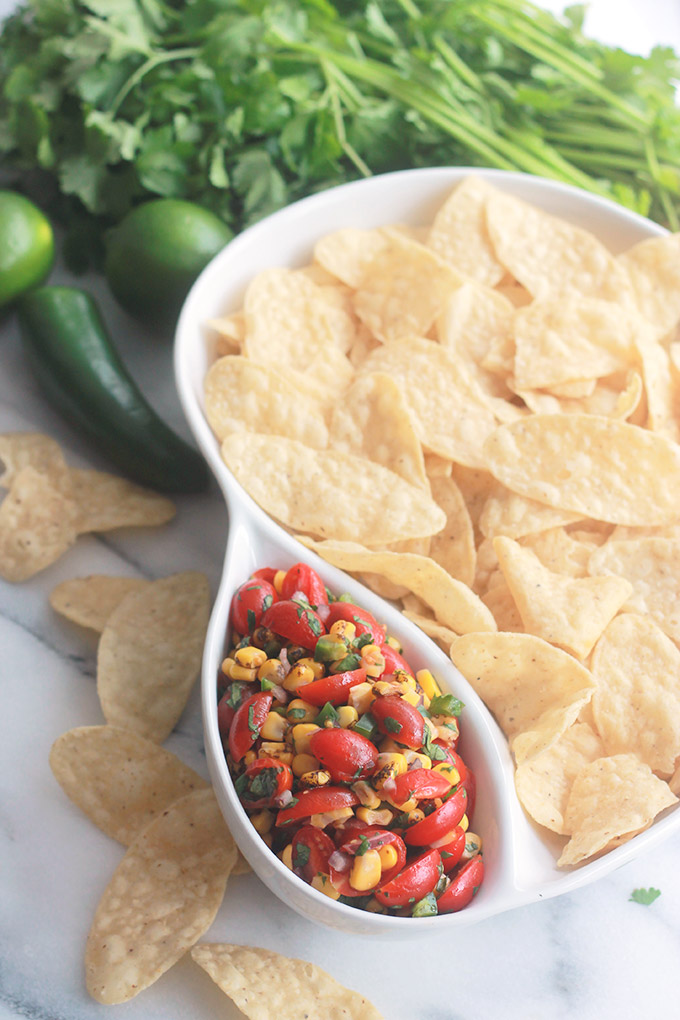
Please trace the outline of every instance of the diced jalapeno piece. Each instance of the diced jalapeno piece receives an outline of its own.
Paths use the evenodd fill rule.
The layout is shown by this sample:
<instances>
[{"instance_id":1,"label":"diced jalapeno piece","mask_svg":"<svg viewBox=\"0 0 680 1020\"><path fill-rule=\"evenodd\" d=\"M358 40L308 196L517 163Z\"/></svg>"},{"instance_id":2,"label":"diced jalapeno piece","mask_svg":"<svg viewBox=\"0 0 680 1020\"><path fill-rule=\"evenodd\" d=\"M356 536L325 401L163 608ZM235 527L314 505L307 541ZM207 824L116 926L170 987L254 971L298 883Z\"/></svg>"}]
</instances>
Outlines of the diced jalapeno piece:
<instances>
[{"instance_id":1,"label":"diced jalapeno piece","mask_svg":"<svg viewBox=\"0 0 680 1020\"><path fill-rule=\"evenodd\" d=\"M366 737L372 741L376 739L378 732L377 724L373 716L368 711L360 716L358 720L351 727L354 731Z\"/></svg>"},{"instance_id":2,"label":"diced jalapeno piece","mask_svg":"<svg viewBox=\"0 0 680 1020\"><path fill-rule=\"evenodd\" d=\"M328 720L333 725L337 725L339 717L337 711L331 702L326 702L322 708L314 721L315 725L320 726L324 726Z\"/></svg>"},{"instance_id":3,"label":"diced jalapeno piece","mask_svg":"<svg viewBox=\"0 0 680 1020\"><path fill-rule=\"evenodd\" d=\"M329 663L345 657L347 653L347 645L333 636L329 635L324 635L318 639L314 653L314 658L316 662Z\"/></svg>"},{"instance_id":4,"label":"diced jalapeno piece","mask_svg":"<svg viewBox=\"0 0 680 1020\"><path fill-rule=\"evenodd\" d=\"M412 917L420 917L433 916L438 914L437 900L433 892L430 892L413 906Z\"/></svg>"}]
</instances>

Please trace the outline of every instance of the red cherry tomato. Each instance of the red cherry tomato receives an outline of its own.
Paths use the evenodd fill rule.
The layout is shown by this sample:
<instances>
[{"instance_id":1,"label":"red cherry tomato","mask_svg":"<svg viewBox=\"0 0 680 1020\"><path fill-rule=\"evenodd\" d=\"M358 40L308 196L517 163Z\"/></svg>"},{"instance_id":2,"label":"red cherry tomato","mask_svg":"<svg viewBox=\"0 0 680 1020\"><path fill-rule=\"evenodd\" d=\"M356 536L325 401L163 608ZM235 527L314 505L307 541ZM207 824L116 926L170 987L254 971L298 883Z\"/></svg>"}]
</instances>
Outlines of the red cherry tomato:
<instances>
[{"instance_id":1,"label":"red cherry tomato","mask_svg":"<svg viewBox=\"0 0 680 1020\"><path fill-rule=\"evenodd\" d=\"M259 737L260 731L267 717L273 701L272 695L267 692L257 692L241 704L237 709L231 722L229 733L229 750L234 761L239 762Z\"/></svg>"},{"instance_id":2,"label":"red cherry tomato","mask_svg":"<svg viewBox=\"0 0 680 1020\"><path fill-rule=\"evenodd\" d=\"M252 573L251 578L258 578L266 581L273 585L275 576L279 572L274 568L267 567L265 568L260 568Z\"/></svg>"},{"instance_id":3,"label":"red cherry tomato","mask_svg":"<svg viewBox=\"0 0 680 1020\"><path fill-rule=\"evenodd\" d=\"M296 794L293 803L279 811L276 818L276 825L281 826L310 817L311 815L328 812L343 808L352 807L358 803L358 797L351 789L340 787L324 787L315 789L303 790Z\"/></svg>"},{"instance_id":4,"label":"red cherry tomato","mask_svg":"<svg viewBox=\"0 0 680 1020\"><path fill-rule=\"evenodd\" d=\"M265 580L257 578L253 578L240 585L232 597L230 616L232 626L241 636L252 633L259 626L264 612L274 603L278 601L278 595L272 584Z\"/></svg>"},{"instance_id":5,"label":"red cherry tomato","mask_svg":"<svg viewBox=\"0 0 680 1020\"><path fill-rule=\"evenodd\" d=\"M343 619L355 624L357 638L369 632L374 643L382 647L384 643L386 634L386 628L380 625L368 611L349 602L338 601L331 604L326 622L329 628L335 622Z\"/></svg>"},{"instance_id":6,"label":"red cherry tomato","mask_svg":"<svg viewBox=\"0 0 680 1020\"><path fill-rule=\"evenodd\" d=\"M305 563L297 563L287 571L281 586L281 597L285 599L291 599L296 592L302 592L313 607L324 606L328 604L328 597L324 583L318 573Z\"/></svg>"},{"instance_id":7,"label":"red cherry tomato","mask_svg":"<svg viewBox=\"0 0 680 1020\"><path fill-rule=\"evenodd\" d=\"M296 832L292 840L292 861L294 870L310 884L317 874L330 875L329 857L336 850L332 839L322 830L310 825L305 825Z\"/></svg>"},{"instance_id":8,"label":"red cherry tomato","mask_svg":"<svg viewBox=\"0 0 680 1020\"><path fill-rule=\"evenodd\" d=\"M335 706L347 704L350 689L366 680L366 669L358 669L321 678L299 687L296 692L296 696L316 706L322 707L328 702Z\"/></svg>"},{"instance_id":9,"label":"red cherry tomato","mask_svg":"<svg viewBox=\"0 0 680 1020\"><path fill-rule=\"evenodd\" d=\"M233 682L228 688L219 700L217 709L218 721L218 726L220 734L223 738L228 738L231 723L238 707L247 697L246 692L252 690L252 685L248 683Z\"/></svg>"},{"instance_id":10,"label":"red cherry tomato","mask_svg":"<svg viewBox=\"0 0 680 1020\"><path fill-rule=\"evenodd\" d=\"M466 811L467 803L467 793L461 786L439 807L420 821L409 827L405 832L405 842L411 846L426 846L443 837L457 827Z\"/></svg>"},{"instance_id":11,"label":"red cherry tomato","mask_svg":"<svg viewBox=\"0 0 680 1020\"><path fill-rule=\"evenodd\" d=\"M484 866L482 858L477 855L464 864L453 876L449 885L436 901L439 914L458 911L469 904L478 891L483 881L484 873Z\"/></svg>"},{"instance_id":12,"label":"red cherry tomato","mask_svg":"<svg viewBox=\"0 0 680 1020\"><path fill-rule=\"evenodd\" d=\"M258 809L274 806L277 797L286 791L292 789L293 783L293 773L291 767L286 763L274 758L260 758L247 766L244 774L245 778L244 783L237 779L237 788L241 802L247 810Z\"/></svg>"},{"instance_id":13,"label":"red cherry tomato","mask_svg":"<svg viewBox=\"0 0 680 1020\"><path fill-rule=\"evenodd\" d=\"M476 799L476 778L471 769L466 768L466 774L460 785L466 790L468 798L468 805L466 809L466 813L471 821L473 815Z\"/></svg>"},{"instance_id":14,"label":"red cherry tomato","mask_svg":"<svg viewBox=\"0 0 680 1020\"><path fill-rule=\"evenodd\" d=\"M445 873L449 873L458 863L465 849L466 841L466 836L465 831L461 826L457 826L454 830L454 837L451 842L439 848L442 863Z\"/></svg>"},{"instance_id":15,"label":"red cherry tomato","mask_svg":"<svg viewBox=\"0 0 680 1020\"><path fill-rule=\"evenodd\" d=\"M355 857L362 848L378 849L382 846L392 845L397 853L397 860L394 866L382 872L377 885L381 885L390 881L400 872L406 862L406 848L404 842L397 833L375 826L368 825L364 823L352 829L350 835L340 847L340 852L350 858ZM334 887L341 895L353 897L365 895L367 891L359 891L354 889L350 882L350 877L353 861L348 860L347 866L341 869L335 867L331 864L331 881Z\"/></svg>"},{"instance_id":16,"label":"red cherry tomato","mask_svg":"<svg viewBox=\"0 0 680 1020\"><path fill-rule=\"evenodd\" d=\"M348 729L338 728L321 728L311 735L309 745L311 754L316 757L324 768L330 772L333 782L351 782L368 777L375 770L379 751L367 737Z\"/></svg>"},{"instance_id":17,"label":"red cherry tomato","mask_svg":"<svg viewBox=\"0 0 680 1020\"><path fill-rule=\"evenodd\" d=\"M390 800L397 804L402 804L414 797L419 800L441 797L448 793L451 788L451 781L445 774L424 768L407 771L395 778L394 785L384 792L389 793Z\"/></svg>"},{"instance_id":18,"label":"red cherry tomato","mask_svg":"<svg viewBox=\"0 0 680 1020\"><path fill-rule=\"evenodd\" d=\"M310 649L314 648L319 637L326 633L324 623L314 610L300 602L289 600L283 600L275 603L268 608L261 617L261 625L269 629L278 635L297 645Z\"/></svg>"},{"instance_id":19,"label":"red cherry tomato","mask_svg":"<svg viewBox=\"0 0 680 1020\"><path fill-rule=\"evenodd\" d=\"M440 855L437 849L433 849L425 852L416 858L409 864L394 878L377 889L374 894L377 900L383 905L389 907L401 907L411 902L420 900L434 889L440 876Z\"/></svg>"},{"instance_id":20,"label":"red cherry tomato","mask_svg":"<svg viewBox=\"0 0 680 1020\"><path fill-rule=\"evenodd\" d=\"M388 695L375 699L371 706L371 712L381 733L412 749L417 749L421 747L424 739L424 718L416 708L399 695Z\"/></svg>"},{"instance_id":21,"label":"red cherry tomato","mask_svg":"<svg viewBox=\"0 0 680 1020\"><path fill-rule=\"evenodd\" d=\"M398 670L403 670L415 678L415 673L409 664L397 650L387 643L382 646L382 653L385 660L385 667L382 675L387 674L391 674Z\"/></svg>"}]
</instances>

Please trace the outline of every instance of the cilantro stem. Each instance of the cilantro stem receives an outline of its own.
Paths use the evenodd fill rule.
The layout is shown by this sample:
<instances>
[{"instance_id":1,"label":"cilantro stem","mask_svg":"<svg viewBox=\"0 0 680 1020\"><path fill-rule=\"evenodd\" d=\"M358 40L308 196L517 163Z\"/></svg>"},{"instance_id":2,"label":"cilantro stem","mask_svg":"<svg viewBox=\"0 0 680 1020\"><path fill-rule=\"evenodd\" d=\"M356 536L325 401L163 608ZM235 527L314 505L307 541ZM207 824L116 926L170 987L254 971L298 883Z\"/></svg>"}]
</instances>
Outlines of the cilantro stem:
<instances>
[{"instance_id":1,"label":"cilantro stem","mask_svg":"<svg viewBox=\"0 0 680 1020\"><path fill-rule=\"evenodd\" d=\"M147 74L162 64L176 61L193 59L200 53L200 49L193 47L156 53L151 56L128 78L110 104L109 113L115 115L127 96Z\"/></svg>"}]
</instances>

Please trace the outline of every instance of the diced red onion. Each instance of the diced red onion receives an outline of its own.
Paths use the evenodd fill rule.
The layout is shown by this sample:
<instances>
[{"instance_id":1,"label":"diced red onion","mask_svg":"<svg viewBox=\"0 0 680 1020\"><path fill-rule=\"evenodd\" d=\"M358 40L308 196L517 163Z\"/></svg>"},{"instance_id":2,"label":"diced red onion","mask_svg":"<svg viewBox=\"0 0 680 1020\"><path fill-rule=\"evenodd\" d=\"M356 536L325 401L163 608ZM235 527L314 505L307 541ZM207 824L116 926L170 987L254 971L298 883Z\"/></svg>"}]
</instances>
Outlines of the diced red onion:
<instances>
[{"instance_id":1,"label":"diced red onion","mask_svg":"<svg viewBox=\"0 0 680 1020\"><path fill-rule=\"evenodd\" d=\"M326 604L324 605L320 605L316 607L317 614L324 623L326 622L330 614L330 605Z\"/></svg>"},{"instance_id":2,"label":"diced red onion","mask_svg":"<svg viewBox=\"0 0 680 1020\"><path fill-rule=\"evenodd\" d=\"M339 872L344 872L350 869L352 859L350 855L339 850L335 850L329 857L328 862L330 867Z\"/></svg>"},{"instance_id":3,"label":"diced red onion","mask_svg":"<svg viewBox=\"0 0 680 1020\"><path fill-rule=\"evenodd\" d=\"M284 808L293 798L292 790L288 789L289 790L285 790L274 798L274 805L279 808Z\"/></svg>"}]
</instances>

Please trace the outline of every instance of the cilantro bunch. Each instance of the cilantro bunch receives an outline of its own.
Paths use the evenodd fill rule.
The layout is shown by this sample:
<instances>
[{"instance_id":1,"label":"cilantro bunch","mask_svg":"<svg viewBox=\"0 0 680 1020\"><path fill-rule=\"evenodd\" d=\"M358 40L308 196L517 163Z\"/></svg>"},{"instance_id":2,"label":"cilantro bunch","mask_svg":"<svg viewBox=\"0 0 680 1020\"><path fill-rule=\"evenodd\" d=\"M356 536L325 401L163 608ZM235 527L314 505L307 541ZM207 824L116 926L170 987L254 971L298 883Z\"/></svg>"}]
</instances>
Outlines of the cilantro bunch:
<instances>
[{"instance_id":1,"label":"cilantro bunch","mask_svg":"<svg viewBox=\"0 0 680 1020\"><path fill-rule=\"evenodd\" d=\"M0 39L0 154L4 178L17 182L64 225L73 268L98 256L105 230L139 202L157 196L188 198L214 211L235 231L303 195L358 177L411 166L484 165L537 173L607 195L677 230L680 205L680 109L675 103L674 81L680 74L678 58L671 49L658 48L646 59L587 40L581 30L582 8L571 8L559 19L522 0L196 0L33 0L4 22Z\"/></svg>"}]
</instances>

